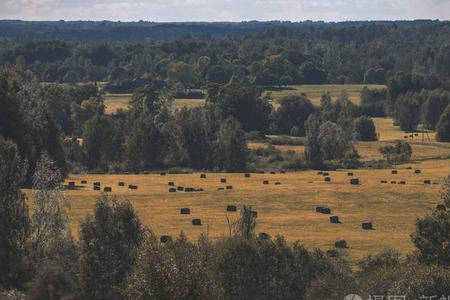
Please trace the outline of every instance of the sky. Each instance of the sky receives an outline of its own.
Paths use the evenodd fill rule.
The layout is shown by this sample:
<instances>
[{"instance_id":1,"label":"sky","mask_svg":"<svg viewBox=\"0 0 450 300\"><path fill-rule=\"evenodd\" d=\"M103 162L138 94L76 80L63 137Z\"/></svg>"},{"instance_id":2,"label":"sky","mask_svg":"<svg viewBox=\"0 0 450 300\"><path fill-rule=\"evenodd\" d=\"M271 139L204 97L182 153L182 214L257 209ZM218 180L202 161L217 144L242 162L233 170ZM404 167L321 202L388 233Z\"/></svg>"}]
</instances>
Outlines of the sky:
<instances>
[{"instance_id":1,"label":"sky","mask_svg":"<svg viewBox=\"0 0 450 300\"><path fill-rule=\"evenodd\" d=\"M450 20L450 0L126 0L0 0L0 19L45 20L87 20L136 21L140 20L165 22L182 21L216 21L285 20L292 21L315 20L334 21L357 20L392 20L431 19Z\"/></svg>"}]
</instances>

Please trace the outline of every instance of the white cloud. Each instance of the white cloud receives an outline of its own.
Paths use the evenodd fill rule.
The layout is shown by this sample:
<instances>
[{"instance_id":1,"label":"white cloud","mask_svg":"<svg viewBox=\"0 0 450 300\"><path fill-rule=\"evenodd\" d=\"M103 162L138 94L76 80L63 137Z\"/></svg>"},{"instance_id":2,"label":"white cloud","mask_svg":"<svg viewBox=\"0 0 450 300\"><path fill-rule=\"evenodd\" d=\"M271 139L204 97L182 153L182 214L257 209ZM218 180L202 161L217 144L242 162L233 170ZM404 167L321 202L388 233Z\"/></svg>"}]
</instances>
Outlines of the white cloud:
<instances>
[{"instance_id":1,"label":"white cloud","mask_svg":"<svg viewBox=\"0 0 450 300\"><path fill-rule=\"evenodd\" d=\"M450 19L450 0L308 0L0 0L0 19L57 20L61 19L72 20L102 20L106 19L127 21L140 19L156 21L213 21L272 20L276 19L298 21L307 19L332 21L349 20L404 19L424 18L435 19Z\"/></svg>"}]
</instances>

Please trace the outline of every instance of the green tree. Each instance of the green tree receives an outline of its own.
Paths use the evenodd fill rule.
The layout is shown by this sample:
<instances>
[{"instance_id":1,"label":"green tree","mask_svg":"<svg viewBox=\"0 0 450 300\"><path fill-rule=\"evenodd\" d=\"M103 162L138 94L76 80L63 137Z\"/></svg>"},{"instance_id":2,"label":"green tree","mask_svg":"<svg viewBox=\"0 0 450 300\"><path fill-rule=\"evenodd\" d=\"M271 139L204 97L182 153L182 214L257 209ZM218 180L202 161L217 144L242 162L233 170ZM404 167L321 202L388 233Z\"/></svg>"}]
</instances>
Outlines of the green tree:
<instances>
[{"instance_id":1,"label":"green tree","mask_svg":"<svg viewBox=\"0 0 450 300\"><path fill-rule=\"evenodd\" d=\"M321 145L319 136L321 123L318 115L312 114L307 120L305 124L306 141L305 148L305 156L308 162L315 168L319 168L323 166L323 154L321 150Z\"/></svg>"},{"instance_id":2,"label":"green tree","mask_svg":"<svg viewBox=\"0 0 450 300\"><path fill-rule=\"evenodd\" d=\"M215 162L220 169L230 172L240 172L245 170L248 154L248 150L245 135L237 121L229 117L228 119L224 120L217 134L217 140L215 146Z\"/></svg>"},{"instance_id":3,"label":"green tree","mask_svg":"<svg viewBox=\"0 0 450 300\"><path fill-rule=\"evenodd\" d=\"M410 94L402 95L397 102L397 119L399 123L402 130L409 132L415 131L420 121L420 103L416 100L414 95Z\"/></svg>"},{"instance_id":4,"label":"green tree","mask_svg":"<svg viewBox=\"0 0 450 300\"><path fill-rule=\"evenodd\" d=\"M295 128L296 126L297 132L300 136L305 136L305 123L310 115L314 110L314 108L310 100L304 96L286 96L279 100L280 105L277 110L272 113L271 118L271 129L274 133L279 134L289 134L294 126Z\"/></svg>"},{"instance_id":5,"label":"green tree","mask_svg":"<svg viewBox=\"0 0 450 300\"><path fill-rule=\"evenodd\" d=\"M16 145L10 141L5 141L0 135L0 289L18 288L24 283L24 279L26 248L26 241L29 235L29 223L28 208L26 202L25 195L21 190L21 185L25 179L26 171L26 165L19 157Z\"/></svg>"},{"instance_id":6,"label":"green tree","mask_svg":"<svg viewBox=\"0 0 450 300\"><path fill-rule=\"evenodd\" d=\"M450 94L446 92L442 92L438 91L433 91L428 95L427 100L423 103L421 108L422 112L422 122L426 128L434 130L442 114L445 109L450 103Z\"/></svg>"},{"instance_id":7,"label":"green tree","mask_svg":"<svg viewBox=\"0 0 450 300\"><path fill-rule=\"evenodd\" d=\"M444 142L450 142L450 106L449 104L442 114L437 124L436 129L437 133L436 136L439 141Z\"/></svg>"},{"instance_id":8,"label":"green tree","mask_svg":"<svg viewBox=\"0 0 450 300\"><path fill-rule=\"evenodd\" d=\"M196 77L197 75L193 66L184 62L175 62L177 63L172 63L167 72L167 76L169 81L173 83L181 82L184 86L188 88L192 88L196 82Z\"/></svg>"},{"instance_id":9,"label":"green tree","mask_svg":"<svg viewBox=\"0 0 450 300\"><path fill-rule=\"evenodd\" d=\"M359 140L364 141L374 141L378 140L376 130L373 120L371 118L364 116L362 116L354 120L354 129L356 134L356 138Z\"/></svg>"}]
</instances>

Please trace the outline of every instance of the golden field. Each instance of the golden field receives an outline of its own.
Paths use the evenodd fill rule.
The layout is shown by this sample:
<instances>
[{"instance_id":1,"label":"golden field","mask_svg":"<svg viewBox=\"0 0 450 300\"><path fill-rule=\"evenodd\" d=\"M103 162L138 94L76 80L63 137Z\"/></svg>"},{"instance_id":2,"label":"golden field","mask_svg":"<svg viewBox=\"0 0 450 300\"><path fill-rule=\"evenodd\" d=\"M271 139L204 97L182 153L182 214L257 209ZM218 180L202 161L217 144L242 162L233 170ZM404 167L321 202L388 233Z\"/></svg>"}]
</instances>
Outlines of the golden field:
<instances>
[{"instance_id":1,"label":"golden field","mask_svg":"<svg viewBox=\"0 0 450 300\"><path fill-rule=\"evenodd\" d=\"M309 249L318 248L326 250L332 247L337 239L345 239L349 244L349 249L345 251L351 259L356 259L391 248L407 253L413 250L410 238L416 218L430 213L439 202L439 192L445 179L450 172L450 160L432 160L399 166L397 175L392 175L390 170L382 169L375 170L371 169L352 170L355 176L349 177L346 170L330 171L331 183L324 182L324 178L315 171L307 171L282 174L251 174L251 178L245 178L243 174L232 174L208 173L206 179L201 179L198 173L160 176L159 174L139 175L98 175L92 174L70 175L67 181L75 181L78 186L81 180L88 180L87 184L76 190L67 190L66 194L70 205L69 214L74 235L77 236L79 224L92 210L96 199L101 193L92 189L92 182L100 181L103 187L108 186L112 187L112 194L131 201L144 224L148 226L158 235L168 234L176 237L183 230L192 240L202 233L214 239L229 234L227 216L232 221L236 219L239 213L226 212L226 206L230 204L236 205L249 204L258 212L257 225L257 232L266 232L273 236L284 235L288 242L299 241ZM188 193L184 192L168 193L168 181L172 181L178 186L204 188L203 192ZM330 224L328 215L315 213L315 206L326 206L331 208L332 214L339 216L342 224ZM369 220L373 222L374 230L366 231L361 229L361 221ZM191 226L191 218L201 218L204 226ZM406 180L406 185L380 183L381 180L394 181ZM191 215L180 215L180 210L183 206L191 209ZM360 178L361 185L349 185L349 178ZM138 184L138 190L128 190L127 184ZM440 184L424 185L424 179L428 179ZM232 185L234 190L217 190L227 185ZM126 187L118 187L118 181L125 181ZM414 174L415 168L421 168L422 174ZM227 184L220 183L220 178L227 178ZM262 180L269 180L270 185L263 185Z\"/></svg>"}]
</instances>

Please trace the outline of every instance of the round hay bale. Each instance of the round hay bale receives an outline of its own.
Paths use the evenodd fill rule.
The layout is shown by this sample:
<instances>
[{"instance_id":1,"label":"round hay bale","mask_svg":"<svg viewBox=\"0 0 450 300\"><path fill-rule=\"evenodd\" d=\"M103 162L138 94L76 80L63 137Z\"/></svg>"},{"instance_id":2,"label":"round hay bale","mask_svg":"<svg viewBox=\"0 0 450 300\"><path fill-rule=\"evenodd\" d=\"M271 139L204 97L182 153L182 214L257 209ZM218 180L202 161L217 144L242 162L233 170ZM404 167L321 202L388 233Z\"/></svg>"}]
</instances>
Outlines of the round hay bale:
<instances>
[{"instance_id":1,"label":"round hay bale","mask_svg":"<svg viewBox=\"0 0 450 300\"><path fill-rule=\"evenodd\" d=\"M227 186L226 187L227 190L232 190L233 188L233 186L231 185L229 185Z\"/></svg>"},{"instance_id":2,"label":"round hay bale","mask_svg":"<svg viewBox=\"0 0 450 300\"><path fill-rule=\"evenodd\" d=\"M359 179L357 178L354 178L350 179L350 184L353 185L359 185L360 183Z\"/></svg>"},{"instance_id":3,"label":"round hay bale","mask_svg":"<svg viewBox=\"0 0 450 300\"><path fill-rule=\"evenodd\" d=\"M224 190L224 188L223 187L219 187L219 188L216 189L218 190Z\"/></svg>"},{"instance_id":4,"label":"round hay bale","mask_svg":"<svg viewBox=\"0 0 450 300\"><path fill-rule=\"evenodd\" d=\"M281 182L275 182L275 185L281 185Z\"/></svg>"},{"instance_id":5,"label":"round hay bale","mask_svg":"<svg viewBox=\"0 0 450 300\"><path fill-rule=\"evenodd\" d=\"M325 177L324 180L326 182L331 182L331 177Z\"/></svg>"},{"instance_id":6,"label":"round hay bale","mask_svg":"<svg viewBox=\"0 0 450 300\"><path fill-rule=\"evenodd\" d=\"M193 192L196 190L194 188L190 187L185 187L184 191L187 192Z\"/></svg>"},{"instance_id":7,"label":"round hay bale","mask_svg":"<svg viewBox=\"0 0 450 300\"><path fill-rule=\"evenodd\" d=\"M419 169L416 169L415 172L415 174L420 174L423 172Z\"/></svg>"},{"instance_id":8,"label":"round hay bale","mask_svg":"<svg viewBox=\"0 0 450 300\"><path fill-rule=\"evenodd\" d=\"M276 173L277 172L271 171L270 174L275 175Z\"/></svg>"},{"instance_id":9,"label":"round hay bale","mask_svg":"<svg viewBox=\"0 0 450 300\"><path fill-rule=\"evenodd\" d=\"M192 219L192 225L195 226L201 226L202 224L201 219Z\"/></svg>"},{"instance_id":10,"label":"round hay bale","mask_svg":"<svg viewBox=\"0 0 450 300\"><path fill-rule=\"evenodd\" d=\"M339 240L335 242L335 247L338 248L348 248L348 245L346 241L344 240Z\"/></svg>"},{"instance_id":11,"label":"round hay bale","mask_svg":"<svg viewBox=\"0 0 450 300\"><path fill-rule=\"evenodd\" d=\"M317 175L323 175L323 171L319 171L318 170Z\"/></svg>"},{"instance_id":12,"label":"round hay bale","mask_svg":"<svg viewBox=\"0 0 450 300\"><path fill-rule=\"evenodd\" d=\"M112 192L112 188L110 187L104 187L103 191L106 192Z\"/></svg>"},{"instance_id":13,"label":"round hay bale","mask_svg":"<svg viewBox=\"0 0 450 300\"><path fill-rule=\"evenodd\" d=\"M417 133L413 134L416 136L419 136L419 134Z\"/></svg>"},{"instance_id":14,"label":"round hay bale","mask_svg":"<svg viewBox=\"0 0 450 300\"><path fill-rule=\"evenodd\" d=\"M406 181L402 180L398 182L398 184L403 185L407 184L406 183Z\"/></svg>"},{"instance_id":15,"label":"round hay bale","mask_svg":"<svg viewBox=\"0 0 450 300\"><path fill-rule=\"evenodd\" d=\"M184 187L180 186L178 186L177 189L177 191L184 191Z\"/></svg>"},{"instance_id":16,"label":"round hay bale","mask_svg":"<svg viewBox=\"0 0 450 300\"><path fill-rule=\"evenodd\" d=\"M190 214L190 208L181 208L180 210L180 214L185 214L186 215Z\"/></svg>"},{"instance_id":17,"label":"round hay bale","mask_svg":"<svg viewBox=\"0 0 450 300\"><path fill-rule=\"evenodd\" d=\"M385 180L381 180L380 183L385 184L388 182Z\"/></svg>"},{"instance_id":18,"label":"round hay bale","mask_svg":"<svg viewBox=\"0 0 450 300\"><path fill-rule=\"evenodd\" d=\"M160 176L166 176L166 172L162 172L161 171Z\"/></svg>"},{"instance_id":19,"label":"round hay bale","mask_svg":"<svg viewBox=\"0 0 450 300\"><path fill-rule=\"evenodd\" d=\"M75 187L75 182L74 181L70 181L69 183L68 181L68 186L71 187Z\"/></svg>"},{"instance_id":20,"label":"round hay bale","mask_svg":"<svg viewBox=\"0 0 450 300\"><path fill-rule=\"evenodd\" d=\"M93 190L98 191L100 191L101 190L100 186L93 186Z\"/></svg>"},{"instance_id":21,"label":"round hay bale","mask_svg":"<svg viewBox=\"0 0 450 300\"><path fill-rule=\"evenodd\" d=\"M168 235L164 235L160 237L160 241L161 243L165 243L172 242L172 237Z\"/></svg>"},{"instance_id":22,"label":"round hay bale","mask_svg":"<svg viewBox=\"0 0 450 300\"><path fill-rule=\"evenodd\" d=\"M258 238L261 240L270 240L271 238L272 237L268 234L264 232L260 232L262 233L259 233Z\"/></svg>"},{"instance_id":23,"label":"round hay bale","mask_svg":"<svg viewBox=\"0 0 450 300\"><path fill-rule=\"evenodd\" d=\"M250 178L251 177L250 173L245 173L244 177L245 175L245 178Z\"/></svg>"},{"instance_id":24,"label":"round hay bale","mask_svg":"<svg viewBox=\"0 0 450 300\"><path fill-rule=\"evenodd\" d=\"M394 181L389 182L392 184L396 184L398 182Z\"/></svg>"},{"instance_id":25,"label":"round hay bale","mask_svg":"<svg viewBox=\"0 0 450 300\"><path fill-rule=\"evenodd\" d=\"M137 190L139 188L137 187L139 186L130 184L129 186L128 184L128 188L133 190Z\"/></svg>"},{"instance_id":26,"label":"round hay bale","mask_svg":"<svg viewBox=\"0 0 450 300\"><path fill-rule=\"evenodd\" d=\"M99 186L102 184L99 182L95 182L94 181L93 186Z\"/></svg>"},{"instance_id":27,"label":"round hay bale","mask_svg":"<svg viewBox=\"0 0 450 300\"><path fill-rule=\"evenodd\" d=\"M283 170L279 172L281 173L279 174L285 174L287 172Z\"/></svg>"},{"instance_id":28,"label":"round hay bale","mask_svg":"<svg viewBox=\"0 0 450 300\"><path fill-rule=\"evenodd\" d=\"M403 137L406 139L409 137L407 135Z\"/></svg>"},{"instance_id":29,"label":"round hay bale","mask_svg":"<svg viewBox=\"0 0 450 300\"><path fill-rule=\"evenodd\" d=\"M237 207L234 205L228 205L226 209L228 212L235 212L237 211Z\"/></svg>"},{"instance_id":30,"label":"round hay bale","mask_svg":"<svg viewBox=\"0 0 450 300\"><path fill-rule=\"evenodd\" d=\"M327 207L316 207L316 212L324 214L331 214L331 209Z\"/></svg>"},{"instance_id":31,"label":"round hay bale","mask_svg":"<svg viewBox=\"0 0 450 300\"><path fill-rule=\"evenodd\" d=\"M362 229L365 230L372 230L373 228L373 224L370 222L368 221L366 221L362 223Z\"/></svg>"},{"instance_id":32,"label":"round hay bale","mask_svg":"<svg viewBox=\"0 0 450 300\"><path fill-rule=\"evenodd\" d=\"M323 172L322 175L325 176L329 176L329 173L327 172Z\"/></svg>"},{"instance_id":33,"label":"round hay bale","mask_svg":"<svg viewBox=\"0 0 450 300\"><path fill-rule=\"evenodd\" d=\"M174 186L175 185L174 182L168 182L168 186Z\"/></svg>"},{"instance_id":34,"label":"round hay bale","mask_svg":"<svg viewBox=\"0 0 450 300\"><path fill-rule=\"evenodd\" d=\"M221 178L220 181L222 183L226 183L227 182L226 178Z\"/></svg>"},{"instance_id":35,"label":"round hay bale","mask_svg":"<svg viewBox=\"0 0 450 300\"><path fill-rule=\"evenodd\" d=\"M440 210L445 211L446 210L446 206L443 204L439 204L436 206L436 210L438 211L442 211Z\"/></svg>"},{"instance_id":36,"label":"round hay bale","mask_svg":"<svg viewBox=\"0 0 450 300\"><path fill-rule=\"evenodd\" d=\"M143 173L144 175L148 175L150 173L148 171L144 171Z\"/></svg>"},{"instance_id":37,"label":"round hay bale","mask_svg":"<svg viewBox=\"0 0 450 300\"><path fill-rule=\"evenodd\" d=\"M263 185L268 185L269 184L269 180L264 180L263 183Z\"/></svg>"},{"instance_id":38,"label":"round hay bale","mask_svg":"<svg viewBox=\"0 0 450 300\"><path fill-rule=\"evenodd\" d=\"M200 177L201 179L205 179L206 178L206 174L201 174Z\"/></svg>"},{"instance_id":39,"label":"round hay bale","mask_svg":"<svg viewBox=\"0 0 450 300\"><path fill-rule=\"evenodd\" d=\"M338 216L330 216L330 223L337 224L339 224L340 223L339 218Z\"/></svg>"},{"instance_id":40,"label":"round hay bale","mask_svg":"<svg viewBox=\"0 0 450 300\"><path fill-rule=\"evenodd\" d=\"M427 185L431 184L431 180L424 180L424 184Z\"/></svg>"},{"instance_id":41,"label":"round hay bale","mask_svg":"<svg viewBox=\"0 0 450 300\"><path fill-rule=\"evenodd\" d=\"M81 184L87 184L87 181L85 180L83 180L82 179Z\"/></svg>"},{"instance_id":42,"label":"round hay bale","mask_svg":"<svg viewBox=\"0 0 450 300\"><path fill-rule=\"evenodd\" d=\"M349 172L348 171L347 176L354 176L354 173L353 172Z\"/></svg>"},{"instance_id":43,"label":"round hay bale","mask_svg":"<svg viewBox=\"0 0 450 300\"><path fill-rule=\"evenodd\" d=\"M391 174L395 175L398 174L398 170L391 170Z\"/></svg>"},{"instance_id":44,"label":"round hay bale","mask_svg":"<svg viewBox=\"0 0 450 300\"><path fill-rule=\"evenodd\" d=\"M121 187L125 186L125 182L118 182L118 186L122 186Z\"/></svg>"},{"instance_id":45,"label":"round hay bale","mask_svg":"<svg viewBox=\"0 0 450 300\"><path fill-rule=\"evenodd\" d=\"M174 193L178 190L175 188L169 188L169 192L172 193Z\"/></svg>"}]
</instances>

